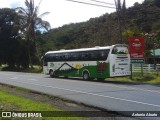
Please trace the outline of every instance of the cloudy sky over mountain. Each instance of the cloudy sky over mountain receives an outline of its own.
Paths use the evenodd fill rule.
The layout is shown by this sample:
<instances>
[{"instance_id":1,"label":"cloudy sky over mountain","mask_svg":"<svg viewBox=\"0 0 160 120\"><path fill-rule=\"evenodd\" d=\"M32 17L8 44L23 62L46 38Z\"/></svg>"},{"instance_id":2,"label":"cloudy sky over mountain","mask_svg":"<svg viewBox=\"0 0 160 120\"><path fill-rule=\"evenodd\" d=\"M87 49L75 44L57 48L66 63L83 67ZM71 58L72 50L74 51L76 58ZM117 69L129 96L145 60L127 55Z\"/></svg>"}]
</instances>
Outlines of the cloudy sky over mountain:
<instances>
[{"instance_id":1,"label":"cloudy sky over mountain","mask_svg":"<svg viewBox=\"0 0 160 120\"><path fill-rule=\"evenodd\" d=\"M42 0L42 3L41 3L39 12L40 14L44 12L49 12L51 13L43 18L43 19L48 21L49 22L50 22L52 28L60 27L61 26L65 24L74 23L85 21L89 20L91 18L98 17L108 12L109 13L116 11L113 8L101 7L90 5L82 4L65 0ZM0 8L8 7L11 8L22 7L26 6L24 4L25 0L1 0L0 3ZM112 4L97 3L99 2L93 2L93 0L74 0L77 1L86 2L88 3L100 5L104 6L115 7L114 5L114 0L98 0L96 1L106 2ZM136 2L141 3L145 0L126 0L126 5L127 7L134 6L132 5ZM35 3L37 6L40 0L35 0ZM122 1L124 0L120 0Z\"/></svg>"}]
</instances>

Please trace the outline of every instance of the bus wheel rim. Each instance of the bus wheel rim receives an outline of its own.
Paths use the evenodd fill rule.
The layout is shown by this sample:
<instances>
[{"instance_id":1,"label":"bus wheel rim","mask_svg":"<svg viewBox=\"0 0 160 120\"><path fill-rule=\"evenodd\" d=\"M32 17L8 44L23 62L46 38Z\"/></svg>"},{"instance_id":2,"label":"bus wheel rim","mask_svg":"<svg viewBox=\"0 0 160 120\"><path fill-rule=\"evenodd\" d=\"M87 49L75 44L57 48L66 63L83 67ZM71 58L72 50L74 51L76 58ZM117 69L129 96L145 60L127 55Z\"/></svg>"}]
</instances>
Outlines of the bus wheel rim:
<instances>
[{"instance_id":1,"label":"bus wheel rim","mask_svg":"<svg viewBox=\"0 0 160 120\"><path fill-rule=\"evenodd\" d=\"M85 72L84 77L85 80L89 78L89 76L87 72L86 74Z\"/></svg>"},{"instance_id":2,"label":"bus wheel rim","mask_svg":"<svg viewBox=\"0 0 160 120\"><path fill-rule=\"evenodd\" d=\"M53 77L54 74L52 70L50 73L50 75L52 75Z\"/></svg>"}]
</instances>

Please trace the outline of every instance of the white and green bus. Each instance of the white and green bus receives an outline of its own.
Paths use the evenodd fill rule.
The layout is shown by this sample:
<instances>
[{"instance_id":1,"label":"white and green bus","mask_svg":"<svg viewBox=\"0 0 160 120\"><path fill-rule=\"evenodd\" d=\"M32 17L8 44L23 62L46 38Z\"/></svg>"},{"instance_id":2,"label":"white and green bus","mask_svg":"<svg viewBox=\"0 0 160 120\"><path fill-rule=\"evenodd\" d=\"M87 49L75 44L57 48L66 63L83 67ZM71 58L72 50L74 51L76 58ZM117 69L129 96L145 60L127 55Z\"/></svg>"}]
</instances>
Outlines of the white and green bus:
<instances>
[{"instance_id":1,"label":"white and green bus","mask_svg":"<svg viewBox=\"0 0 160 120\"><path fill-rule=\"evenodd\" d=\"M110 46L102 47L85 48L68 50L50 51L46 53L43 57L42 62L43 60L43 72L46 74L50 75L50 77L56 77L60 76L69 77L83 77L84 80L87 80L96 78L99 80L103 80L108 77L125 76L127 76L131 74L130 69L130 56L129 54L127 45L122 44L118 44Z\"/></svg>"}]
</instances>

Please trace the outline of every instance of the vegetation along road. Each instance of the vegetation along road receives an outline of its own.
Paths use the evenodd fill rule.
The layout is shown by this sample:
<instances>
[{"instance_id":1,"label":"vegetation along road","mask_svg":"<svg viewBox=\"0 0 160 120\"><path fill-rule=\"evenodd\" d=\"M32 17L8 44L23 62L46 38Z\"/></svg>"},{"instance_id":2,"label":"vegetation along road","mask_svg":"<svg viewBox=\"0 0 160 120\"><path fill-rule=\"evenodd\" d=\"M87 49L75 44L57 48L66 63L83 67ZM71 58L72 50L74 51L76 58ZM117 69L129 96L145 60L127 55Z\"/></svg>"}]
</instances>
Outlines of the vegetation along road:
<instances>
[{"instance_id":1,"label":"vegetation along road","mask_svg":"<svg viewBox=\"0 0 160 120\"><path fill-rule=\"evenodd\" d=\"M70 100L75 101L89 105L105 109L107 110L116 111L120 113L127 114L131 114L123 111L151 111L153 112L160 111L160 86L156 85L138 84L123 84L115 83L103 82L85 81L78 79L73 79L53 78L49 78L49 76L46 76L42 74L21 73L15 72L0 72L0 83L8 84L10 85L17 86L40 92Z\"/></svg>"}]
</instances>

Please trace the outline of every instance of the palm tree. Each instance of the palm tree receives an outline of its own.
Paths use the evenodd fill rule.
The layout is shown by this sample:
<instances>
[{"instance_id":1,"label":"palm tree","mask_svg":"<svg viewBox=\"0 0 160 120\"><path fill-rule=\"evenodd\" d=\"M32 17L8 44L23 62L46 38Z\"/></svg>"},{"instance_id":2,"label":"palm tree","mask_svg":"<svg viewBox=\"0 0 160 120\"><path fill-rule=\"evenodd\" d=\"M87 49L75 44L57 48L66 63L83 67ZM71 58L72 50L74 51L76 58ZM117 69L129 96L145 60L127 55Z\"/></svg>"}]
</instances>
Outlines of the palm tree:
<instances>
[{"instance_id":1,"label":"palm tree","mask_svg":"<svg viewBox=\"0 0 160 120\"><path fill-rule=\"evenodd\" d=\"M16 9L18 14L19 14L22 28L23 31L20 32L24 34L26 40L27 40L28 51L28 55L31 67L32 68L33 68L31 56L31 47L33 46L36 52L37 57L38 57L40 63L40 58L39 53L37 48L36 35L36 31L43 28L47 30L47 32L50 28L50 26L49 22L42 20L42 18L43 16L48 14L50 12L46 12L40 15L38 15L38 11L41 3L43 1L41 0L40 1L39 3L37 7L36 5L35 7L34 0L25 0L25 4L26 8L19 7Z\"/></svg>"}]
</instances>

